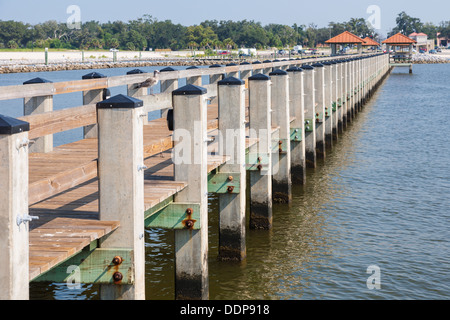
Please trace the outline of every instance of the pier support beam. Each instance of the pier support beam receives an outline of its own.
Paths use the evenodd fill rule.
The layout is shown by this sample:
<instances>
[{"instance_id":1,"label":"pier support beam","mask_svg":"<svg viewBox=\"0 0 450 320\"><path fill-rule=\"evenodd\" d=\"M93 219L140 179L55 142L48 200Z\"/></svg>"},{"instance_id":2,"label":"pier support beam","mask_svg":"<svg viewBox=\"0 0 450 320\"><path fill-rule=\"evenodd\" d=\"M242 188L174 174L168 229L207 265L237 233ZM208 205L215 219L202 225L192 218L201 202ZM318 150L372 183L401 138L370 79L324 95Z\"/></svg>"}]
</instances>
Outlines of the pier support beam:
<instances>
[{"instance_id":1,"label":"pier support beam","mask_svg":"<svg viewBox=\"0 0 450 320\"><path fill-rule=\"evenodd\" d=\"M267 163L258 165L258 171L249 171L250 181L250 220L249 224L251 229L270 229L272 226L272 184L271 139L271 100L270 77L261 73L257 73L249 78L249 121L250 138L259 138L258 144L252 146L249 151L249 156L253 155L259 159L267 159Z\"/></svg>"},{"instance_id":2,"label":"pier support beam","mask_svg":"<svg viewBox=\"0 0 450 320\"><path fill-rule=\"evenodd\" d=\"M316 134L315 115L316 117L315 108L315 96L314 92L315 88L314 81L314 67L306 65L301 68L304 70L304 101L305 133L305 152L306 164L307 168L316 168L317 163L316 148Z\"/></svg>"},{"instance_id":3,"label":"pier support beam","mask_svg":"<svg viewBox=\"0 0 450 320\"><path fill-rule=\"evenodd\" d=\"M40 114L47 112L53 111L53 96L39 96L37 97L24 98L24 114L25 116L29 115ZM29 152L34 153L47 153L53 151L53 135L45 135L47 136L40 137L33 139L29 147ZM30 84L47 83L52 82L38 77L30 80L23 83L25 85Z\"/></svg>"},{"instance_id":4,"label":"pier support beam","mask_svg":"<svg viewBox=\"0 0 450 320\"><path fill-rule=\"evenodd\" d=\"M315 69L314 80L315 106L315 116L316 138L316 152L317 158L321 159L325 159L326 155L325 140L325 94L324 85L325 70L324 65L320 63L317 63L312 65Z\"/></svg>"},{"instance_id":5,"label":"pier support beam","mask_svg":"<svg viewBox=\"0 0 450 320\"><path fill-rule=\"evenodd\" d=\"M29 300L29 239L28 190L28 139L29 123L20 120L0 115L0 231L0 246L2 254L2 263L0 263L0 300Z\"/></svg>"},{"instance_id":6,"label":"pier support beam","mask_svg":"<svg viewBox=\"0 0 450 320\"><path fill-rule=\"evenodd\" d=\"M295 118L290 127L291 129L291 172L292 182L300 184L306 184L306 169L304 127L304 100L303 77L303 70L298 67L291 67L286 70L289 75L289 101L290 115Z\"/></svg>"},{"instance_id":7,"label":"pier support beam","mask_svg":"<svg viewBox=\"0 0 450 320\"><path fill-rule=\"evenodd\" d=\"M83 105L94 104L103 100L105 100L104 89L92 89L94 90L84 91L83 94ZM98 138L98 129L97 124L94 124L83 127L83 138ZM82 76L82 80L91 79L95 79L106 78L106 76L100 73L94 72Z\"/></svg>"},{"instance_id":8,"label":"pier support beam","mask_svg":"<svg viewBox=\"0 0 450 320\"><path fill-rule=\"evenodd\" d=\"M143 101L123 95L118 95L97 104L98 130L99 135L98 149L99 209L100 220L113 221L120 221L120 227L109 236L101 240L100 248L125 248L133 250L134 276L134 284L106 284L100 286L100 298L106 300L145 300L145 250L144 227L144 188L143 133Z\"/></svg>"},{"instance_id":9,"label":"pier support beam","mask_svg":"<svg viewBox=\"0 0 450 320\"><path fill-rule=\"evenodd\" d=\"M234 77L228 77L218 82L218 107L219 150L220 154L230 156L230 160L220 167L220 172L227 173L238 173L239 193L223 193L219 194L219 260L225 260L240 261L245 259L246 255L245 233L246 189L246 179L245 156L246 143L245 122L245 82Z\"/></svg>"},{"instance_id":10,"label":"pier support beam","mask_svg":"<svg viewBox=\"0 0 450 320\"><path fill-rule=\"evenodd\" d=\"M172 92L173 97L174 129L173 135L174 147L172 158L174 165L174 175L175 181L187 181L187 187L179 192L174 197L174 202L195 203L199 205L200 215L200 221L192 221L192 225L186 224L185 229L175 230L175 299L180 300L197 300L208 299L209 295L208 264L208 211L207 146L207 118L206 89L193 85L186 85ZM200 224L200 229L193 229L194 224Z\"/></svg>"},{"instance_id":11,"label":"pier support beam","mask_svg":"<svg viewBox=\"0 0 450 320\"><path fill-rule=\"evenodd\" d=\"M272 79L271 96L271 103L272 109L271 118L273 127L279 127L279 137L278 148L272 153L274 157L278 157L277 168L273 170L273 175L272 190L274 202L281 203L287 203L291 202L292 198L291 162L290 127L289 86L288 77L288 73L283 70L277 69L268 74ZM274 164L276 160L272 160Z\"/></svg>"}]
</instances>

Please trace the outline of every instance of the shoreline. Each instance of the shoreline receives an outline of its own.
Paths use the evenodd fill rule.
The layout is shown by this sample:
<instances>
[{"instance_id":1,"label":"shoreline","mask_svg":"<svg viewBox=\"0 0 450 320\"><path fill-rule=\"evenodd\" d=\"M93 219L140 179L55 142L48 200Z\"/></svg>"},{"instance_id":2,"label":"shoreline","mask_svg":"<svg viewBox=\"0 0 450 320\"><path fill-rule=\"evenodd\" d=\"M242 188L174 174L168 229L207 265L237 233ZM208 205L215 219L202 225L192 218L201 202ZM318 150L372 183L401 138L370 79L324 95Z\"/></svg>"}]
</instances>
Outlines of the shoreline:
<instances>
[{"instance_id":1,"label":"shoreline","mask_svg":"<svg viewBox=\"0 0 450 320\"><path fill-rule=\"evenodd\" d=\"M164 61L158 60L160 61L133 61L111 62L98 62L64 63L49 63L48 65L42 64L21 64L5 66L0 66L0 74L19 73L40 72L61 71L78 70L101 69L118 68L137 67L160 66L201 66L217 64L218 62L224 60L195 60L187 61L189 60L176 61L172 60ZM226 63L236 63L236 60L227 60Z\"/></svg>"},{"instance_id":2,"label":"shoreline","mask_svg":"<svg viewBox=\"0 0 450 320\"><path fill-rule=\"evenodd\" d=\"M113 52L84 52L86 57L83 63L82 56L82 52L78 51L62 52L49 52L48 64L46 66L43 52L0 52L0 74L18 73L41 72L96 69L152 67L180 66L206 66L214 64L218 64L239 63L248 59L242 59L200 58L190 58L190 51L173 52L133 52L129 51L117 52L117 60L115 63L112 58ZM450 51L439 54L414 54L412 64L441 64L450 63ZM259 53L263 55L270 54L270 51Z\"/></svg>"}]
</instances>

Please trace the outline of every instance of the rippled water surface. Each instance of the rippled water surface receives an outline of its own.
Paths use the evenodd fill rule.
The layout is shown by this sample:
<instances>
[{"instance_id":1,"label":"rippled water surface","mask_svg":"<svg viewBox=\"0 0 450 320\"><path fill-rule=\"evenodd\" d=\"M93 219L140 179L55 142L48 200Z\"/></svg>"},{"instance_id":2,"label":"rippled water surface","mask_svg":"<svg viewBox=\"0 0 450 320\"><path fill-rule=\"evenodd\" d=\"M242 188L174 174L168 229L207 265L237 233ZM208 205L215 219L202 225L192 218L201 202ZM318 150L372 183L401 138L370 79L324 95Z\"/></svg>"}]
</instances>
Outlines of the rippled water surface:
<instances>
[{"instance_id":1,"label":"rippled water surface","mask_svg":"<svg viewBox=\"0 0 450 320\"><path fill-rule=\"evenodd\" d=\"M320 163L317 169L307 171L307 185L294 187L292 205L275 205L273 230L268 231L247 231L247 260L242 263L225 263L217 261L218 231L217 201L211 194L209 230L210 235L209 252L210 299L449 299L450 229L450 81L450 64L442 65L414 65L412 76L402 69L395 69L328 153L325 161ZM173 260L173 231L150 229L146 231L147 275L147 299L174 299ZM90 285L78 290L68 290L65 284L33 285L30 293L33 299L97 299L98 287ZM379 267L381 283L380 289L368 289L366 282L371 273L366 273L369 266Z\"/></svg>"}]
</instances>

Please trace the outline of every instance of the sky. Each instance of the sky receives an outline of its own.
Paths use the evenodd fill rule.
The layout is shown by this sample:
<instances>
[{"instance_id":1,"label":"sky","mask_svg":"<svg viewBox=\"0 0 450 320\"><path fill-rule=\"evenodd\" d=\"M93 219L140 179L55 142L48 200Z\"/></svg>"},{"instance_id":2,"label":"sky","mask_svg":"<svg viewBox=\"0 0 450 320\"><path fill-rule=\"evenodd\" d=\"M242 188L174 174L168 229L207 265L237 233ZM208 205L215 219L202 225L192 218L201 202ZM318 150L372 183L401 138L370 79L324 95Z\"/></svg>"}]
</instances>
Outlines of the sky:
<instances>
[{"instance_id":1,"label":"sky","mask_svg":"<svg viewBox=\"0 0 450 320\"><path fill-rule=\"evenodd\" d=\"M125 22L139 18L147 13L158 20L167 20L184 25L197 25L206 20L253 20L263 24L276 23L290 25L297 23L298 25L314 23L319 27L326 27L330 21L337 22L347 21L351 18L362 18L369 19L376 27L377 32L384 35L395 26L395 19L400 12L404 11L410 16L419 18L423 22L430 22L437 24L445 20L450 20L450 0L341 0L295 0L223 0L219 1L213 0L117 0L0 0L0 20L12 20L35 24L51 20L66 22L74 12L67 13L67 8L72 5L78 6L82 23L93 20L101 22L115 21L119 20Z\"/></svg>"}]
</instances>

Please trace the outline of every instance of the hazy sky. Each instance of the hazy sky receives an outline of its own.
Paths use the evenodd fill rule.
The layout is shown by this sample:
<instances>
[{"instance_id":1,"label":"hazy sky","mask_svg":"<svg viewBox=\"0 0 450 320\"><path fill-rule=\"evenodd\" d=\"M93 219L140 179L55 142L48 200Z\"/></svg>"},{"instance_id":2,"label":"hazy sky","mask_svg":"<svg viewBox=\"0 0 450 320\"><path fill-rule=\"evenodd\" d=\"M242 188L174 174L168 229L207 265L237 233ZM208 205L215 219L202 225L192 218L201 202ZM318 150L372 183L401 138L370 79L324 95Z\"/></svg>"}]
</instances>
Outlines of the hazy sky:
<instances>
[{"instance_id":1,"label":"hazy sky","mask_svg":"<svg viewBox=\"0 0 450 320\"><path fill-rule=\"evenodd\" d=\"M54 20L65 23L71 14L66 11L70 5L79 5L82 22L93 20L103 22L120 20L125 22L148 14L159 20L170 20L174 23L179 23L183 25L193 25L198 24L205 20L254 20L263 24L276 23L291 25L295 23L308 25L314 23L321 27L327 26L329 21L340 22L348 21L351 17L369 19L375 12L367 12L368 7L375 4L380 8L379 23L379 32L383 34L390 30L395 24L395 18L401 11L405 11L408 15L420 18L422 22L432 22L438 25L441 21L450 20L450 0L411 0L407 1L399 0L310 0L306 1L300 0L224 0L218 1L210 0L206 1L200 0L111 0L107 1L99 0L0 0L0 20L14 20L34 24L50 20Z\"/></svg>"}]
</instances>

